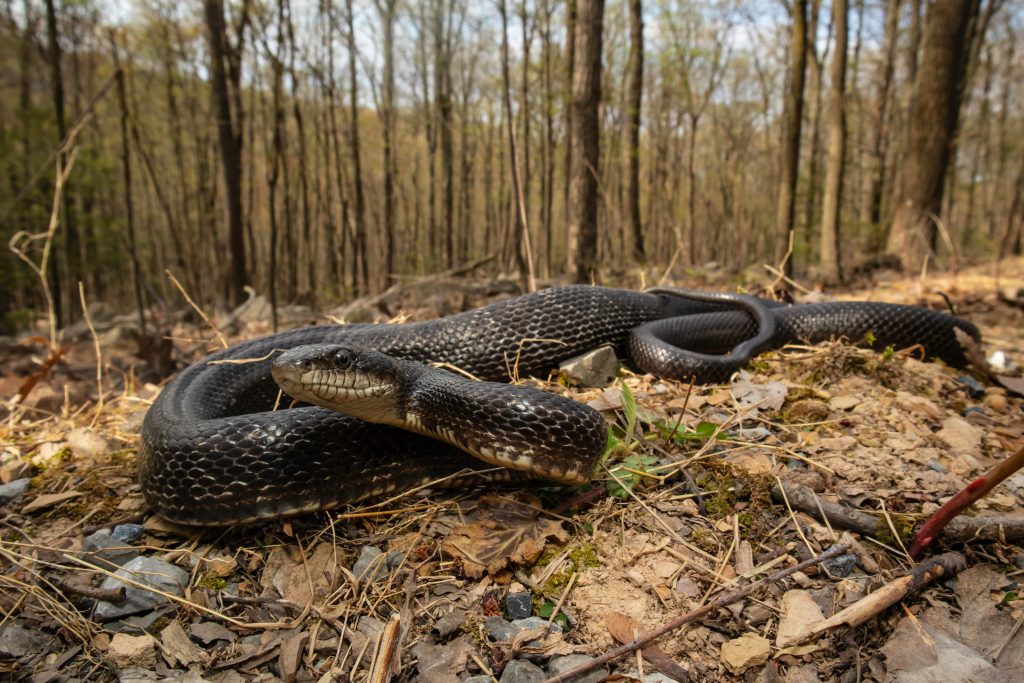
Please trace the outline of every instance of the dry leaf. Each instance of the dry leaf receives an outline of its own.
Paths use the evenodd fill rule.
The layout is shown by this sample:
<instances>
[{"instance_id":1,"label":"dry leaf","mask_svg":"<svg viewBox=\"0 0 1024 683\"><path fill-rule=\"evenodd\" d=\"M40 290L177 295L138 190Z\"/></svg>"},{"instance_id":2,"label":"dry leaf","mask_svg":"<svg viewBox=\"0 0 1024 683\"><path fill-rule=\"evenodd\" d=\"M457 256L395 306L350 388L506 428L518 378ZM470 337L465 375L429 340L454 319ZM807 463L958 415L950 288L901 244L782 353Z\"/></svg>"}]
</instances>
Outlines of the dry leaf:
<instances>
[{"instance_id":1,"label":"dry leaf","mask_svg":"<svg viewBox=\"0 0 1024 683\"><path fill-rule=\"evenodd\" d=\"M49 508L78 497L83 494L78 491L67 491L67 492L51 494L42 494L38 496L22 508L22 514L31 514Z\"/></svg>"},{"instance_id":2,"label":"dry leaf","mask_svg":"<svg viewBox=\"0 0 1024 683\"><path fill-rule=\"evenodd\" d=\"M472 578L479 578L486 572L494 576L511 564L530 564L538 559L548 539L562 543L570 538L558 520L540 519L540 502L534 496L525 496L525 503L506 497L491 495L481 499L477 518L469 524L459 526L444 540L442 547L446 552L462 561L465 574Z\"/></svg>"},{"instance_id":3,"label":"dry leaf","mask_svg":"<svg viewBox=\"0 0 1024 683\"><path fill-rule=\"evenodd\" d=\"M643 647L642 650L645 660L660 672L677 681L684 681L688 679L688 671L663 652L656 643L652 642ZM611 612L606 616L605 623L607 629L614 639L623 644L629 643L646 630L640 623L627 615L615 612Z\"/></svg>"}]
</instances>

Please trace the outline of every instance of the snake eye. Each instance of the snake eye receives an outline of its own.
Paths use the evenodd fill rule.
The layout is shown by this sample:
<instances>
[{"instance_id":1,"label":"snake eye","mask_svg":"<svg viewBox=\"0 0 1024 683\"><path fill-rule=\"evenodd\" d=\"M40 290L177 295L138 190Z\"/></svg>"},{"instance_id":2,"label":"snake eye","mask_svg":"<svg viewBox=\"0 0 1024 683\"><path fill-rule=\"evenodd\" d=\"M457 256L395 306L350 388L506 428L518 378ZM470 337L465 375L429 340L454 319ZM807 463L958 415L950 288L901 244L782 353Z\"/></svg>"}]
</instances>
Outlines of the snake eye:
<instances>
[{"instance_id":1,"label":"snake eye","mask_svg":"<svg viewBox=\"0 0 1024 683\"><path fill-rule=\"evenodd\" d=\"M334 357L334 363L337 368L344 369L350 366L353 360L353 354L348 350L342 349L335 352Z\"/></svg>"}]
</instances>

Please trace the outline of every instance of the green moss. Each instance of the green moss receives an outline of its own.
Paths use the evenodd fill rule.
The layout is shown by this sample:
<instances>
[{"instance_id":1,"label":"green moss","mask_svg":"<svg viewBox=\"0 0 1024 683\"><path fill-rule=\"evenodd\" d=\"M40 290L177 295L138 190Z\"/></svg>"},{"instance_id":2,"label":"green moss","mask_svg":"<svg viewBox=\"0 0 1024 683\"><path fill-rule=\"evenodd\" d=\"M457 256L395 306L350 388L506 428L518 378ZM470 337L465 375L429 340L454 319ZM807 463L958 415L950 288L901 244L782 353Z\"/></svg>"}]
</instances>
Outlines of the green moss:
<instances>
[{"instance_id":1,"label":"green moss","mask_svg":"<svg viewBox=\"0 0 1024 683\"><path fill-rule=\"evenodd\" d=\"M227 580L219 576L214 572L208 572L198 581L197 585L206 588L217 591L223 590L227 585Z\"/></svg>"},{"instance_id":2,"label":"green moss","mask_svg":"<svg viewBox=\"0 0 1024 683\"><path fill-rule=\"evenodd\" d=\"M896 545L896 540L893 536L892 529L895 529L901 541L905 543L909 541L914 530L915 524L915 519L907 515L891 514L888 516L892 523L892 528L885 517L880 517L876 523L875 536L880 542L892 545Z\"/></svg>"}]
</instances>

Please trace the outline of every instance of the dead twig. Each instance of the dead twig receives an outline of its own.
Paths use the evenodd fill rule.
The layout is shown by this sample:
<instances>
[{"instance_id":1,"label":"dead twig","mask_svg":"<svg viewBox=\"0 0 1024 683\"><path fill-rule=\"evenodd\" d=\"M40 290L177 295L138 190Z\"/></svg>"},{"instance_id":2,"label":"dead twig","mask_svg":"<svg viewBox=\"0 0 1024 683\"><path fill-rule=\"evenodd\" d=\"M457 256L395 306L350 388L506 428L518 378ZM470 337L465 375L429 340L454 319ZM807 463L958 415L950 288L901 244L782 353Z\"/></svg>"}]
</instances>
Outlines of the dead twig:
<instances>
[{"instance_id":1,"label":"dead twig","mask_svg":"<svg viewBox=\"0 0 1024 683\"><path fill-rule=\"evenodd\" d=\"M814 557L794 565L745 587L730 592L703 606L676 618L655 629L635 638L629 643L613 649L579 666L574 667L548 679L543 683L560 683L602 666L618 658L636 651L658 638L719 608L733 603L768 585L775 583L797 572L832 558L845 554L848 550L848 546L838 545Z\"/></svg>"}]
</instances>

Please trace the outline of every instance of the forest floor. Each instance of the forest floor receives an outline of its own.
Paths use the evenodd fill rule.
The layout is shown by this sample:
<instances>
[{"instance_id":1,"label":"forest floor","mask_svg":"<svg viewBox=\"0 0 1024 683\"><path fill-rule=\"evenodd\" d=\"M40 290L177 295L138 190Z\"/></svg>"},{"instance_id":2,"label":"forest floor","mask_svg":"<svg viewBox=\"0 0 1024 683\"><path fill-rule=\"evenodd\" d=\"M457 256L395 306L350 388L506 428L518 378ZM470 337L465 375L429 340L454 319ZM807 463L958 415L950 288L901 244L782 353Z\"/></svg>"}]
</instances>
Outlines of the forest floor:
<instances>
[{"instance_id":1,"label":"forest floor","mask_svg":"<svg viewBox=\"0 0 1024 683\"><path fill-rule=\"evenodd\" d=\"M905 549L912 527L977 476L1024 445L1022 399L943 365L915 360L913 350L866 351L838 342L766 353L727 386L690 386L621 370L612 386L570 389L557 377L526 381L601 409L618 436L618 444L589 489L421 491L365 506L248 527L204 531L174 526L149 513L136 481L135 456L143 415L159 390L152 373L193 361L209 348L210 328L187 317L160 330L174 341L139 343L129 321L93 307L95 336L82 324L69 331L60 360L45 374L46 340L27 338L0 343L0 398L13 397L29 377L38 380L23 403L7 402L0 428L0 671L15 680L232 681L385 681L395 672L401 680L539 682L749 584L844 543L849 553L774 581L729 604L710 606L656 642L574 680L680 680L713 681L1024 681L1024 600L1018 598L1024 521L1024 472L1015 475L970 509L975 539L939 543L933 552L958 551L964 559L944 554L945 574L904 597L900 578L914 567ZM945 306L943 297L983 330L985 356L1001 351L1008 365L1024 366L1024 260L1003 263L999 281L987 267L917 278L889 275L837 297ZM348 318L383 317L430 318L488 302L499 288L477 281L437 281L361 311L345 309ZM232 342L268 332L267 312L258 298L239 316L213 316ZM326 320L300 307L281 311L289 326ZM871 515L855 532L844 528L844 510ZM824 622L851 604L859 617ZM730 286L713 275L686 285ZM827 523L821 511L832 502L841 511ZM1001 528L976 522L997 515Z\"/></svg>"}]
</instances>

